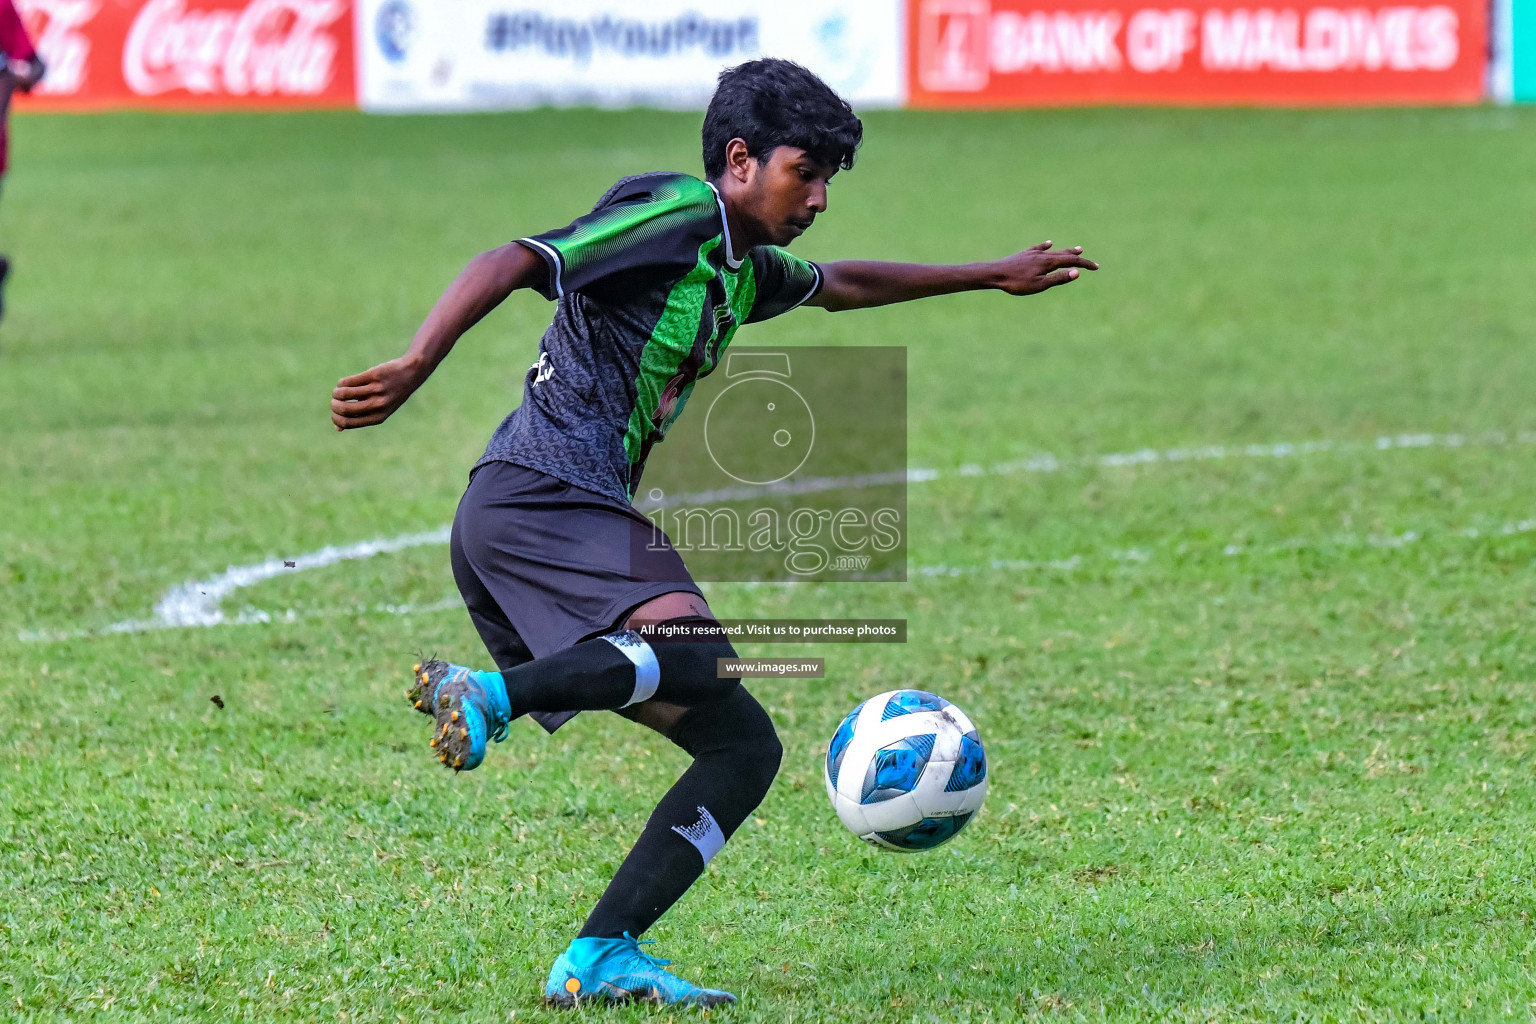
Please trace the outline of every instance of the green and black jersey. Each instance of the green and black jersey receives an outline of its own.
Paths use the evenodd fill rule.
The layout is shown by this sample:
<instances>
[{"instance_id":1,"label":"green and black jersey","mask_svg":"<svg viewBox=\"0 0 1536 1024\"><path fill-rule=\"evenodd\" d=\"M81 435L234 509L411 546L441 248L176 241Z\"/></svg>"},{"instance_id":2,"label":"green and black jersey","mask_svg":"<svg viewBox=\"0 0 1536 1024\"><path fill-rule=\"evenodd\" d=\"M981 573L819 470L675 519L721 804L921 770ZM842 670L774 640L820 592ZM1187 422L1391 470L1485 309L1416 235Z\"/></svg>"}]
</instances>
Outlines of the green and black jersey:
<instances>
[{"instance_id":1,"label":"green and black jersey","mask_svg":"<svg viewBox=\"0 0 1536 1024\"><path fill-rule=\"evenodd\" d=\"M541 293L559 304L542 341L539 359L527 372L522 404L498 427L478 465L496 460L515 463L629 503L649 453L683 409L696 380L713 371L739 325L768 319L806 302L822 287L821 269L776 247L760 246L741 254L733 249L722 200L711 184L679 173L653 173L623 179L607 192L591 213L563 228L517 240L544 258L549 278Z\"/></svg>"}]
</instances>

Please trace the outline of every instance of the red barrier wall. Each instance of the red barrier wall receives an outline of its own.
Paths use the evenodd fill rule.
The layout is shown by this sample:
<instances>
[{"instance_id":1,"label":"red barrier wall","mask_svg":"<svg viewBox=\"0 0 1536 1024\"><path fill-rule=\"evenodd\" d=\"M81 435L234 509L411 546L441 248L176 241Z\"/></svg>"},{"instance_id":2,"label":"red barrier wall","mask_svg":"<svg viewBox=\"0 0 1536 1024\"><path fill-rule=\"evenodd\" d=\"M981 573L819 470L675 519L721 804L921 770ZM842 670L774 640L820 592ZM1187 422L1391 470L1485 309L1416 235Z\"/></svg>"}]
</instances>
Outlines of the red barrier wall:
<instances>
[{"instance_id":1,"label":"red barrier wall","mask_svg":"<svg viewBox=\"0 0 1536 1024\"><path fill-rule=\"evenodd\" d=\"M48 76L32 95L18 97L18 105L35 109L129 107L355 107L352 0L16 0L34 42L49 62Z\"/></svg>"},{"instance_id":2,"label":"red barrier wall","mask_svg":"<svg viewBox=\"0 0 1536 1024\"><path fill-rule=\"evenodd\" d=\"M1485 94L1488 27L1486 0L1422 0L1389 6L1336 6L1315 2L1260 7L1251 0L1194 0L1186 5L1150 0L907 0L906 19L910 107L981 107L1121 103L1305 105L1476 102ZM354 42L355 0L17 0L51 72L33 96L18 98L18 106L37 108L172 107L349 107L357 105ZM482 45L477 37L462 40L467 48Z\"/></svg>"},{"instance_id":3,"label":"red barrier wall","mask_svg":"<svg viewBox=\"0 0 1536 1024\"><path fill-rule=\"evenodd\" d=\"M1429 0L1415 5L1351 6L1308 3L1266 7L1243 0L1222 0L1153 6L1144 0L1088 0L1082 4L1050 0L912 0L908 18L911 107L978 107L1116 103L1299 105L1476 102L1484 96L1488 28L1485 0Z\"/></svg>"}]
</instances>

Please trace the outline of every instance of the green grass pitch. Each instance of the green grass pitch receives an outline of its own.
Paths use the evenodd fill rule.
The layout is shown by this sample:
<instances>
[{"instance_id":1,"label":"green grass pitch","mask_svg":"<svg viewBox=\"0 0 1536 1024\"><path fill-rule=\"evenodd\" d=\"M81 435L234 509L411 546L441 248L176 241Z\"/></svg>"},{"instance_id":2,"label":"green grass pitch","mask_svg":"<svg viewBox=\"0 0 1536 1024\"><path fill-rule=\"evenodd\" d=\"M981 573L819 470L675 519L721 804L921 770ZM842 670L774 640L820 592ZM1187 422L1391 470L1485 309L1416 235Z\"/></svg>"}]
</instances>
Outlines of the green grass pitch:
<instances>
[{"instance_id":1,"label":"green grass pitch","mask_svg":"<svg viewBox=\"0 0 1536 1024\"><path fill-rule=\"evenodd\" d=\"M1075 111L1026 114L871 114L859 167L833 181L831 210L796 248L811 258L978 259L1049 238L1103 261L1100 274L1037 299L971 294L860 314L802 311L740 334L741 342L909 346L911 464L948 470L1054 453L1058 471L946 476L912 488L911 583L706 589L721 615L907 617L908 645L742 649L829 656L828 680L759 683L789 751L767 802L651 937L685 976L741 993L729 1021L1530 1019L1536 820L1535 476L1536 312L1536 110L1340 112ZM539 1019L542 978L684 759L663 741L611 716L587 715L552 739L523 722L478 772L455 778L429 758L427 725L402 702L413 650L485 661L437 545L285 576L230 594L225 611L298 612L296 621L104 635L76 633L146 616L167 589L244 563L443 526L491 429L512 405L551 307L524 293L489 318L387 426L339 437L326 417L332 382L398 352L441 288L474 252L570 218L625 172L698 166L696 117L645 113L539 112L504 116L387 119L351 115L25 117L16 124L0 239L15 261L0 352L0 1019L23 1021L485 1021ZM842 832L822 792L820 757L839 716L871 692L908 684L945 693L978 720L993 766L989 804L957 841L925 857L877 853ZM1094 460L1100 454L1214 446L1236 457ZM1238 451L1246 444L1332 442L1281 457Z\"/></svg>"}]
</instances>

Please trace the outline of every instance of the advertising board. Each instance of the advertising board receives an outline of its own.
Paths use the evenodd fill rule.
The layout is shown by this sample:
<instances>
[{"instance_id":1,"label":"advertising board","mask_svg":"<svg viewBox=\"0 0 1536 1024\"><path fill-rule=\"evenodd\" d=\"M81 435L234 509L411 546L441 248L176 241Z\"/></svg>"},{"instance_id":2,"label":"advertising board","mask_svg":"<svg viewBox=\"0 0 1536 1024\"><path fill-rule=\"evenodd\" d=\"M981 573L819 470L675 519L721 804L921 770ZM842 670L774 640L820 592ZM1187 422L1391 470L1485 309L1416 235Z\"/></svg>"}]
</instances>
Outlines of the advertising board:
<instances>
[{"instance_id":1,"label":"advertising board","mask_svg":"<svg viewBox=\"0 0 1536 1024\"><path fill-rule=\"evenodd\" d=\"M909 22L911 105L922 107L979 107L1114 103L1301 105L1473 102L1485 95L1487 16L1484 0L1451 0L1377 6L1347 6L1319 3L1261 6L1249 0L1206 0L1178 5L1152 5L1143 0L1092 0L1078 5L1051 0L912 0Z\"/></svg>"},{"instance_id":2,"label":"advertising board","mask_svg":"<svg viewBox=\"0 0 1536 1024\"><path fill-rule=\"evenodd\" d=\"M357 19L361 105L380 111L496 109L545 105L648 106L677 109L703 109L721 69L761 55L785 57L806 65L859 107L894 106L903 101L903 0L783 0L769 5L751 0L720 0L707 4L678 0L652 0L644 5L603 0L361 0Z\"/></svg>"},{"instance_id":3,"label":"advertising board","mask_svg":"<svg viewBox=\"0 0 1536 1024\"><path fill-rule=\"evenodd\" d=\"M34 92L17 100L21 106L95 108L129 106L350 106L356 103L351 0L17 0L18 9L49 72Z\"/></svg>"}]
</instances>

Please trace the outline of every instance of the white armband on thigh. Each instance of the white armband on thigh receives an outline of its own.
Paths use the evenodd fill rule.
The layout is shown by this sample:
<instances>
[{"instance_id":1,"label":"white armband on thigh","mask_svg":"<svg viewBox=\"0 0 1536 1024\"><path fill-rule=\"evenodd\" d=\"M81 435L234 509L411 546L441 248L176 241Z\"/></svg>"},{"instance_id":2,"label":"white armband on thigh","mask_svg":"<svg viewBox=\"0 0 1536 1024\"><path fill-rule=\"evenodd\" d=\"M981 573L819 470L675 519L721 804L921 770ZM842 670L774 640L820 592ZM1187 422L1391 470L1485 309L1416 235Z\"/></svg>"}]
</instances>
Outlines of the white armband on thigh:
<instances>
[{"instance_id":1,"label":"white armband on thigh","mask_svg":"<svg viewBox=\"0 0 1536 1024\"><path fill-rule=\"evenodd\" d=\"M633 694L625 707L648 700L654 695L659 685L660 677L659 665L654 651L648 643L632 630L623 630L601 637L612 644L632 662L635 668L635 685Z\"/></svg>"}]
</instances>

